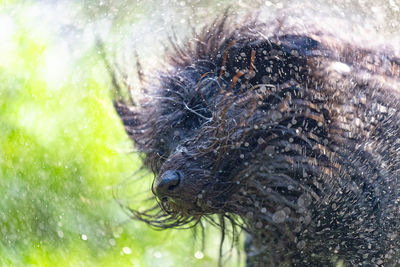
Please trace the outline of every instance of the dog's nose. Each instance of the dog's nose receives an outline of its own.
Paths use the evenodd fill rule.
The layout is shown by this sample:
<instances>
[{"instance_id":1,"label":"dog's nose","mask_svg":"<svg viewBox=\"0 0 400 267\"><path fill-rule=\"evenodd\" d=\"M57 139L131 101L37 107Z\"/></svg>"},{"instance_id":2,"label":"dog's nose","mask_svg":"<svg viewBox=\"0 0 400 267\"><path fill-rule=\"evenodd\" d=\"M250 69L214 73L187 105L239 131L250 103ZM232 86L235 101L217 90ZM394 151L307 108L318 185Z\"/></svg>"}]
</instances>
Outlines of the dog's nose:
<instances>
[{"instance_id":1,"label":"dog's nose","mask_svg":"<svg viewBox=\"0 0 400 267\"><path fill-rule=\"evenodd\" d=\"M181 182L183 176L182 172L175 170L168 170L161 176L157 179L156 186L155 190L157 195L160 199L176 194L177 190L178 189Z\"/></svg>"}]
</instances>

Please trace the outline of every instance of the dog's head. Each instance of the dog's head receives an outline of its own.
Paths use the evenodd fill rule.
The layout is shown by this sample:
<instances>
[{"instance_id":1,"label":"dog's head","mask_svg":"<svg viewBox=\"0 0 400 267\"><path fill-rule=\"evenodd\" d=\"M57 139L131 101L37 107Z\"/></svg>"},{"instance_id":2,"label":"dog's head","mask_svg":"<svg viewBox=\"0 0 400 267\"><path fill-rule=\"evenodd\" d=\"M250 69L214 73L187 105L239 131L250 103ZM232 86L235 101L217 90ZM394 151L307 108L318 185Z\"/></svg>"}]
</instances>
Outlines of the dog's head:
<instances>
[{"instance_id":1,"label":"dog's head","mask_svg":"<svg viewBox=\"0 0 400 267\"><path fill-rule=\"evenodd\" d=\"M325 103L327 97L339 104L351 91L360 75L346 81L340 80L341 75L360 72L362 68L376 70L368 61L375 61L376 65L391 64L384 56L367 49L360 48L318 27L287 23L284 17L265 23L249 19L239 25L224 17L217 20L187 41L182 47L172 44L173 49L167 53L166 61L169 65L168 71L160 72L159 78L148 82L148 94L138 106L131 107L122 101L116 102L116 108L137 148L145 154L145 165L152 169L156 177L152 189L164 211L157 214L159 220L144 219L145 213L136 213L137 217L164 227L183 225L211 214L237 214L245 221L250 218L274 223L288 220L297 221L314 199L318 198L321 189L316 187L311 177L332 174L331 154L327 154L335 144L328 127L332 122L330 104ZM329 190L330 179L326 179L325 190Z\"/></svg>"}]
</instances>

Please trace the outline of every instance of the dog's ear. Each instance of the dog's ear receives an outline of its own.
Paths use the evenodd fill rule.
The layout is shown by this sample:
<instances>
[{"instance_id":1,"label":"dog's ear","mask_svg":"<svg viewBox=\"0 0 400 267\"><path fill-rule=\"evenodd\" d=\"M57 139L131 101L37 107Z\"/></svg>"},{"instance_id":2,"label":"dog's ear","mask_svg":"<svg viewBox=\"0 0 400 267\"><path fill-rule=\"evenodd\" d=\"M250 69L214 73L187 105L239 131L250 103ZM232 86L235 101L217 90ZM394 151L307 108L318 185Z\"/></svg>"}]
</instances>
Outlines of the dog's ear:
<instances>
[{"instance_id":1,"label":"dog's ear","mask_svg":"<svg viewBox=\"0 0 400 267\"><path fill-rule=\"evenodd\" d=\"M135 136L137 131L135 127L138 127L139 124L137 108L137 104L132 97L130 85L126 83L126 74L122 72L118 66L112 62L109 61L107 57L107 53L105 48L104 41L97 37L96 40L96 46L98 50L99 54L105 65L106 70L110 76L111 83L113 91L113 101L114 107L121 119L130 138L136 142ZM137 53L135 53L137 68L138 75L141 85L143 82L142 71L140 63L138 59ZM129 103L124 99L123 95L123 91L127 91L129 98Z\"/></svg>"},{"instance_id":2,"label":"dog's ear","mask_svg":"<svg viewBox=\"0 0 400 267\"><path fill-rule=\"evenodd\" d=\"M298 81L305 78L307 74L305 67L309 58L320 55L322 49L324 49L318 41L304 34L288 34L278 35L274 33L269 36L254 35L254 31L258 31L257 25L252 30L246 29L240 29L234 34L228 32L229 35L224 42L220 42L213 55L208 58L214 63L214 71L219 74L218 81L225 81L225 86L231 89L236 89L243 88L245 84L250 88L257 84L282 84L294 78Z\"/></svg>"},{"instance_id":3,"label":"dog's ear","mask_svg":"<svg viewBox=\"0 0 400 267\"><path fill-rule=\"evenodd\" d=\"M137 132L137 128L140 123L139 124L138 112L135 110L138 109L134 106L127 105L124 100L114 100L113 102L115 110L116 110L124 125L126 131L129 136L132 140L137 141L135 138Z\"/></svg>"}]
</instances>

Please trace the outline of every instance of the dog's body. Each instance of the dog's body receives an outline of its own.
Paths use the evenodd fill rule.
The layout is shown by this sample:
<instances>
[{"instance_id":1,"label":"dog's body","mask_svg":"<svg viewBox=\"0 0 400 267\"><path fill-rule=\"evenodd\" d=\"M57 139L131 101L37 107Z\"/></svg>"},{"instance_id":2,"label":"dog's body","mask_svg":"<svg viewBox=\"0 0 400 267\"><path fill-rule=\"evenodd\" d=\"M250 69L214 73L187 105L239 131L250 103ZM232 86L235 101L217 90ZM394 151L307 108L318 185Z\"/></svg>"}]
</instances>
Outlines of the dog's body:
<instances>
[{"instance_id":1,"label":"dog's body","mask_svg":"<svg viewBox=\"0 0 400 267\"><path fill-rule=\"evenodd\" d=\"M137 148L146 154L145 163L153 168L158 177L153 188L167 215L157 215L159 225L178 226L211 214L239 216L252 241L247 244L248 266L326 266L340 261L352 265L373 265L396 266L400 263L400 57L389 47L364 45L341 38L340 34L324 31L323 27L299 27L285 24L285 19L262 23L256 21L246 22L244 26L236 27L223 19L216 22L181 48L169 53L168 61L173 71L161 74L159 82L150 84L150 96L137 107L130 108L123 102L116 102L116 108ZM144 218L145 214L136 212L137 217Z\"/></svg>"}]
</instances>

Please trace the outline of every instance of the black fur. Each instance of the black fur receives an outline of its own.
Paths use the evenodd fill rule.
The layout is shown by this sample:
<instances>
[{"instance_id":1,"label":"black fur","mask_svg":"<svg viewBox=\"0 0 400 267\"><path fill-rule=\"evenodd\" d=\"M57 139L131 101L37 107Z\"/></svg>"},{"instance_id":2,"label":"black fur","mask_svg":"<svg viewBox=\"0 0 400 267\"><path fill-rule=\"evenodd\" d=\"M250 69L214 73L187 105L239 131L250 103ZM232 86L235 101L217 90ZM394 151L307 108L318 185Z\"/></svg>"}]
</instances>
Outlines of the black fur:
<instances>
[{"instance_id":1,"label":"black fur","mask_svg":"<svg viewBox=\"0 0 400 267\"><path fill-rule=\"evenodd\" d=\"M149 81L148 86L149 95L135 108L122 101L116 101L116 108L137 148L145 154L145 165L153 169L158 178L153 186L158 186L167 170L178 171L183 175L171 194L158 198L163 209L144 212L132 211L136 217L158 227L193 226L202 219L218 213L222 227L228 221L245 229L250 237L246 247L249 266L326 266L342 262L346 265L381 266L400 266L400 60L396 51L390 44L373 46L362 42L362 37L326 30L323 23L302 22L301 26L287 22L284 16L265 23L249 19L239 26L224 18L215 21L183 46L169 52L166 60L173 71L162 73L158 81Z\"/></svg>"}]
</instances>

